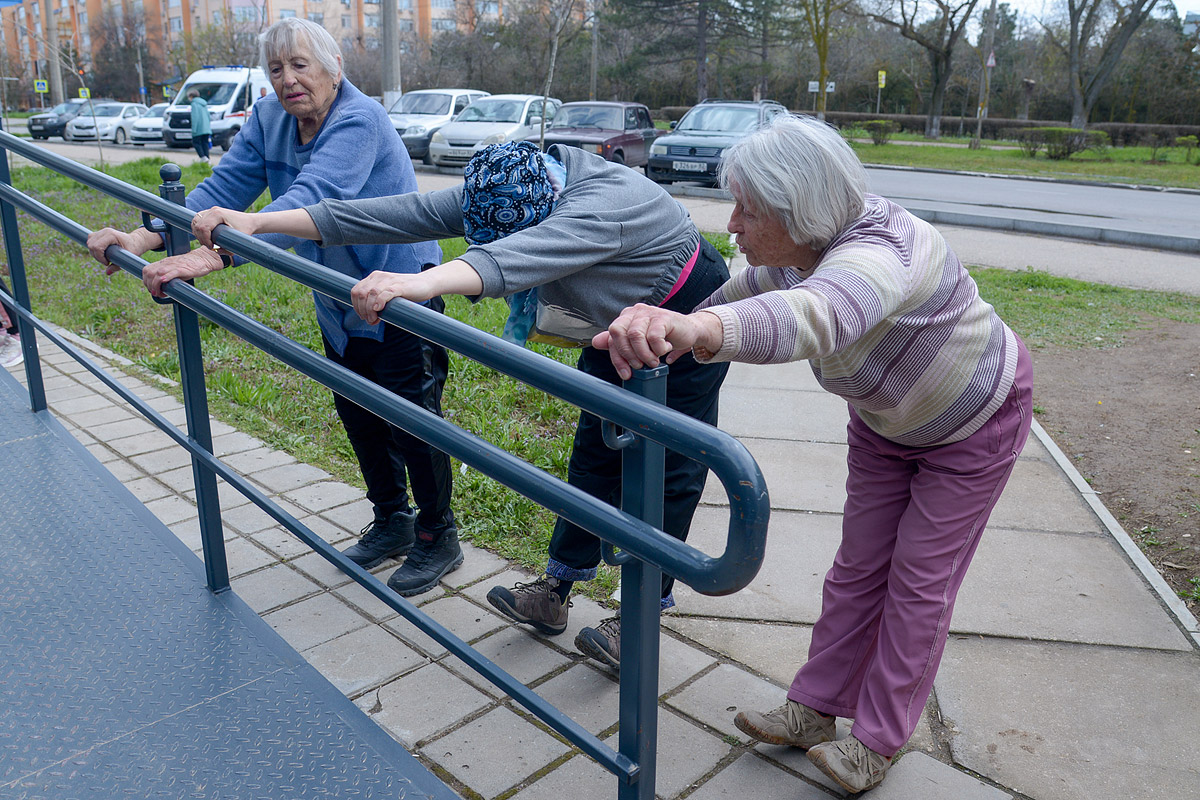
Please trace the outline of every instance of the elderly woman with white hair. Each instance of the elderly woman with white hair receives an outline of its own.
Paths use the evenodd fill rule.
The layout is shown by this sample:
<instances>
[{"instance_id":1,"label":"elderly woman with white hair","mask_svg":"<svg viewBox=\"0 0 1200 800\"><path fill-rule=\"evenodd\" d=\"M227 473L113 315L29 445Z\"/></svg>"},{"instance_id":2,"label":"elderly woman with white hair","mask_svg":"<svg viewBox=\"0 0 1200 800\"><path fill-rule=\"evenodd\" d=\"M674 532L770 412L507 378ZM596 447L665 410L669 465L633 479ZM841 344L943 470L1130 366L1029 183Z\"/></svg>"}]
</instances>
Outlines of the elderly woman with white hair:
<instances>
[{"instance_id":1,"label":"elderly woman with white hair","mask_svg":"<svg viewBox=\"0 0 1200 800\"><path fill-rule=\"evenodd\" d=\"M833 129L813 119L786 117L749 136L725 152L720 179L736 200L728 226L750 265L688 315L642 305L627 308L592 344L606 349L620 374L692 353L700 362L739 361L764 364L808 359L820 384L849 403L848 476L841 545L824 583L822 611L814 627L808 661L798 670L782 707L770 712L741 712L736 727L761 741L807 749L810 760L850 793L875 787L918 724L943 653L954 602L983 530L1031 430L1032 367L1027 348L979 295L976 285L937 230L884 198L866 193L866 173L854 153ZM854 719L851 735L835 742L835 716Z\"/></svg>"},{"instance_id":2,"label":"elderly woman with white hair","mask_svg":"<svg viewBox=\"0 0 1200 800\"><path fill-rule=\"evenodd\" d=\"M276 96L261 99L213 173L187 195L186 204L200 219L214 207L246 209L268 188L272 199L264 210L298 209L328 199L384 197L416 191L415 173L404 147L381 105L360 92L344 75L339 47L325 28L307 20L289 17L270 26L260 37L260 61L267 70ZM463 560L450 503L452 483L448 456L335 394L336 407L358 459L375 517L363 530L364 536L345 553L367 570L410 552L407 561L389 578L389 585L404 596L425 592ZM446 350L397 327L365 323L349 306L315 293L316 310L327 357L416 404L438 414L449 362ZM284 235L263 235L264 240L359 280L374 272L415 273L442 260L439 246L431 242L378 244L321 248L310 240ZM147 265L143 280L151 294L161 297L163 284L170 280L195 278L238 263L233 255L203 247ZM107 227L89 236L88 247L93 256L108 266L105 250L114 243L137 255L164 246L161 236L143 228L125 233ZM439 311L445 307L439 297L425 303ZM408 483L417 509L410 507Z\"/></svg>"}]
</instances>

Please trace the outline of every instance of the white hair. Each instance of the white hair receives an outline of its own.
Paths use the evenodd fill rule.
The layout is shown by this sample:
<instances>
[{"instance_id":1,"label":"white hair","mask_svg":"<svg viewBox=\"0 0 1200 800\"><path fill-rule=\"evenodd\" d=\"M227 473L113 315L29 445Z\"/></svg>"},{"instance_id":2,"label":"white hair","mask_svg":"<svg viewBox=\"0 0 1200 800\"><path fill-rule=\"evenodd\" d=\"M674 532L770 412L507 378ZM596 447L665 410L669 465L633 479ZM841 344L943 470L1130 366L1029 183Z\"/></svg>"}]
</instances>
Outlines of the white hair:
<instances>
[{"instance_id":1,"label":"white hair","mask_svg":"<svg viewBox=\"0 0 1200 800\"><path fill-rule=\"evenodd\" d=\"M321 25L306 19L292 17L282 19L268 27L259 37L259 57L261 66L267 68L272 60L283 60L302 53L311 56L331 78L339 82L343 75L341 50L331 34Z\"/></svg>"},{"instance_id":2,"label":"white hair","mask_svg":"<svg viewBox=\"0 0 1200 800\"><path fill-rule=\"evenodd\" d=\"M814 118L784 114L725 150L719 170L719 185L735 192L741 201L757 213L775 217L795 242L821 251L865 210L866 172L855 153L834 128Z\"/></svg>"}]
</instances>

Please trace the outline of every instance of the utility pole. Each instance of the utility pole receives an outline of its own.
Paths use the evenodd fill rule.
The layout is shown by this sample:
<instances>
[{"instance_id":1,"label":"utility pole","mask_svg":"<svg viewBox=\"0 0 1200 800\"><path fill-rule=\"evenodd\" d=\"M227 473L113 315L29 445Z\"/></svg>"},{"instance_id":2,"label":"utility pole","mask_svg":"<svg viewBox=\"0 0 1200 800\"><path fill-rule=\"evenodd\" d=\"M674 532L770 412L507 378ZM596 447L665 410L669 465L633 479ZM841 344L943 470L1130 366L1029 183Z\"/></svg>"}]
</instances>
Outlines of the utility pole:
<instances>
[{"instance_id":1,"label":"utility pole","mask_svg":"<svg viewBox=\"0 0 1200 800\"><path fill-rule=\"evenodd\" d=\"M382 0L380 8L381 17L382 81L383 106L389 110L402 95L398 16L398 0Z\"/></svg>"},{"instance_id":2,"label":"utility pole","mask_svg":"<svg viewBox=\"0 0 1200 800\"><path fill-rule=\"evenodd\" d=\"M990 90L990 73L995 64L995 60L993 51L995 32L997 25L997 0L991 0L989 15L984 32L985 42L983 49L985 56L985 63L981 79L980 97L977 118L977 125L973 147L980 147L982 122L987 113Z\"/></svg>"},{"instance_id":3,"label":"utility pole","mask_svg":"<svg viewBox=\"0 0 1200 800\"><path fill-rule=\"evenodd\" d=\"M145 84L142 57L142 49L139 43L137 51L137 67L139 86L140 101L150 106L148 90Z\"/></svg>"},{"instance_id":4,"label":"utility pole","mask_svg":"<svg viewBox=\"0 0 1200 800\"><path fill-rule=\"evenodd\" d=\"M593 0L593 11L591 31L591 59L589 93L589 100L596 100L599 40L599 19L601 0Z\"/></svg>"},{"instance_id":5,"label":"utility pole","mask_svg":"<svg viewBox=\"0 0 1200 800\"><path fill-rule=\"evenodd\" d=\"M52 105L56 106L65 101L63 82L62 81L56 10L52 9L53 0L42 0L45 9L47 38L47 55Z\"/></svg>"}]
</instances>

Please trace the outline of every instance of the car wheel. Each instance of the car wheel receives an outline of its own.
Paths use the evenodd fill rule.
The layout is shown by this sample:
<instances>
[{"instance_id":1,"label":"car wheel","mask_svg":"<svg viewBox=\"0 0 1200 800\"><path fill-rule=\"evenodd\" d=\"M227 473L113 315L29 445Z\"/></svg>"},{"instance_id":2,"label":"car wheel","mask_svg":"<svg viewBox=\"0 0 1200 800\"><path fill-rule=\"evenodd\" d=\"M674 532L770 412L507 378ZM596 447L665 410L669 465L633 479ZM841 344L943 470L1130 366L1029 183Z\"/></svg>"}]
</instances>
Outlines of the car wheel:
<instances>
[{"instance_id":1,"label":"car wheel","mask_svg":"<svg viewBox=\"0 0 1200 800\"><path fill-rule=\"evenodd\" d=\"M427 152L422 159L422 163L427 166L433 165L434 163L431 156Z\"/></svg>"},{"instance_id":2,"label":"car wheel","mask_svg":"<svg viewBox=\"0 0 1200 800\"><path fill-rule=\"evenodd\" d=\"M124 145L127 140L127 136L126 131L122 128L118 128L114 133L114 145Z\"/></svg>"},{"instance_id":3,"label":"car wheel","mask_svg":"<svg viewBox=\"0 0 1200 800\"><path fill-rule=\"evenodd\" d=\"M646 165L645 170L648 178L654 182L659 184L668 185L673 183L673 181L663 176L657 171Z\"/></svg>"},{"instance_id":4,"label":"car wheel","mask_svg":"<svg viewBox=\"0 0 1200 800\"><path fill-rule=\"evenodd\" d=\"M235 138L240 130L240 128L233 128L222 141L220 146L223 152L228 152L232 144L233 139Z\"/></svg>"},{"instance_id":5,"label":"car wheel","mask_svg":"<svg viewBox=\"0 0 1200 800\"><path fill-rule=\"evenodd\" d=\"M622 165L626 164L625 158L622 152L618 151L613 153L610 160L614 163Z\"/></svg>"},{"instance_id":6,"label":"car wheel","mask_svg":"<svg viewBox=\"0 0 1200 800\"><path fill-rule=\"evenodd\" d=\"M73 141L68 131L64 129L62 135L62 139L66 142Z\"/></svg>"}]
</instances>

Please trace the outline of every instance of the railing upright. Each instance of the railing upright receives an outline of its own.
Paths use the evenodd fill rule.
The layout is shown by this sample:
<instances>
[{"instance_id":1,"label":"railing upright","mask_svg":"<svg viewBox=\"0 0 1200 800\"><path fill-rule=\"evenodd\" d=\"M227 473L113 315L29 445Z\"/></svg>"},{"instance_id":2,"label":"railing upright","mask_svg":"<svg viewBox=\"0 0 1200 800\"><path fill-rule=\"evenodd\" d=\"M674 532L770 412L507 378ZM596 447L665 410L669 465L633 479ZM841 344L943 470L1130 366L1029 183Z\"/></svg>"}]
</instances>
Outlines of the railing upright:
<instances>
[{"instance_id":1,"label":"railing upright","mask_svg":"<svg viewBox=\"0 0 1200 800\"><path fill-rule=\"evenodd\" d=\"M205 380L202 347L197 313L181 304L168 300L173 307L188 436L209 453L213 453L213 446ZM207 582L210 590L216 593L230 590L227 556L225 549L216 476L208 466L193 455L192 466ZM185 187L180 180L182 172L178 165L169 162L159 169L163 182L159 187L159 196L170 202L183 206L185 198ZM186 253L190 248L190 233L164 222L162 228L168 255Z\"/></svg>"},{"instance_id":2,"label":"railing upright","mask_svg":"<svg viewBox=\"0 0 1200 800\"><path fill-rule=\"evenodd\" d=\"M620 677L618 751L640 766L635 784L619 783L618 800L654 800L656 781L658 670L662 572L659 568L623 553L615 554L607 545L604 550L608 560L621 565L621 630L620 639L622 666ZM622 510L660 529L663 525L663 494L665 474L665 447L651 440L626 433L618 437L605 436L608 443L622 450ZM636 370L623 387L656 403L665 403L669 368L664 365L656 368Z\"/></svg>"},{"instance_id":3,"label":"railing upright","mask_svg":"<svg viewBox=\"0 0 1200 800\"><path fill-rule=\"evenodd\" d=\"M7 202L0 201L0 225L3 229L6 255L8 261L14 299L26 310L30 310L30 298L14 206ZM33 325L26 324L19 316L13 321L17 325L23 351L31 408L36 413L47 409L46 397L40 363L37 353L36 333ZM11 187L11 176L8 151L4 151L3 156L0 160L0 182Z\"/></svg>"}]
</instances>

